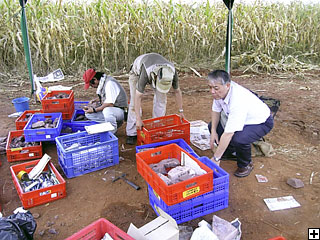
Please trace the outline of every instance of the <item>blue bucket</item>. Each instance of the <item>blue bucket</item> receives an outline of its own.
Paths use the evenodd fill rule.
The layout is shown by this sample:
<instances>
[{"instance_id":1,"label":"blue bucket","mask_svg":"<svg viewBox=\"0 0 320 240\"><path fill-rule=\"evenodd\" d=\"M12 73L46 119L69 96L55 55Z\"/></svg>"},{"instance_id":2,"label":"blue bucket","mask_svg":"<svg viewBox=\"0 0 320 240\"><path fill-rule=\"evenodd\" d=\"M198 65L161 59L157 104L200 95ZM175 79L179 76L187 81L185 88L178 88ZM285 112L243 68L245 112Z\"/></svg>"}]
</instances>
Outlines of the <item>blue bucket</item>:
<instances>
[{"instance_id":1,"label":"blue bucket","mask_svg":"<svg viewBox=\"0 0 320 240\"><path fill-rule=\"evenodd\" d=\"M16 110L16 112L24 112L25 110L29 110L29 98L27 97L20 97L22 98L17 98L12 100L12 104L13 103Z\"/></svg>"}]
</instances>

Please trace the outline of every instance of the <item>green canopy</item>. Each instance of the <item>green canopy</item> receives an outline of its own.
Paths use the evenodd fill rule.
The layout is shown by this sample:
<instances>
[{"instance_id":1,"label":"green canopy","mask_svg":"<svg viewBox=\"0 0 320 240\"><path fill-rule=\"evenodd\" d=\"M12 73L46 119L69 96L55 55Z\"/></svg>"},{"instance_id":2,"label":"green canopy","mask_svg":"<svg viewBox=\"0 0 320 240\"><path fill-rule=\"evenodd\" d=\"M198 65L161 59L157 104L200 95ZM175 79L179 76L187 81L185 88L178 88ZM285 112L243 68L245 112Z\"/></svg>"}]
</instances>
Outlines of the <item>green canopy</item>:
<instances>
[{"instance_id":1,"label":"green canopy","mask_svg":"<svg viewBox=\"0 0 320 240\"><path fill-rule=\"evenodd\" d=\"M232 26L233 20L232 13L232 9L234 1L235 0L223 0L229 11L228 16L227 30L226 43L226 55L225 70L229 73L230 73L231 57L231 52L232 34Z\"/></svg>"}]
</instances>

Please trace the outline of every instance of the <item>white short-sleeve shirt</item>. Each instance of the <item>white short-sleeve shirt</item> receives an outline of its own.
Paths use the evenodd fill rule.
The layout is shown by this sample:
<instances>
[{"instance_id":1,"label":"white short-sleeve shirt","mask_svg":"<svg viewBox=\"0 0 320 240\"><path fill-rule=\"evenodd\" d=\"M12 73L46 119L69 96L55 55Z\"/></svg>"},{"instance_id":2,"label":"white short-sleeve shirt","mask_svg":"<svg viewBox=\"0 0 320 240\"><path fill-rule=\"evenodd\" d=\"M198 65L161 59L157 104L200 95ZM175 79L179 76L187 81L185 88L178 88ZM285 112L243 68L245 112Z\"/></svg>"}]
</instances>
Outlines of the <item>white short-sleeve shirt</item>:
<instances>
[{"instance_id":1,"label":"white short-sleeve shirt","mask_svg":"<svg viewBox=\"0 0 320 240\"><path fill-rule=\"evenodd\" d=\"M114 82L110 80L107 80L105 74L100 80L99 85L97 89L96 93L102 97L103 104L104 103L110 103L114 104L120 92L120 89L118 85ZM104 91L102 90L104 87Z\"/></svg>"},{"instance_id":2,"label":"white short-sleeve shirt","mask_svg":"<svg viewBox=\"0 0 320 240\"><path fill-rule=\"evenodd\" d=\"M219 112L224 111L228 118L224 131L224 132L229 133L238 131L242 131L244 126L247 125L261 124L261 123L265 122L270 115L270 110L268 106L263 102L255 95L247 89L232 81L231 82L230 89L225 99L213 100L212 111Z\"/></svg>"},{"instance_id":3,"label":"white short-sleeve shirt","mask_svg":"<svg viewBox=\"0 0 320 240\"><path fill-rule=\"evenodd\" d=\"M110 103L114 104L120 92L120 90L118 86L115 82L111 81L107 81L107 82L105 86L106 98L104 102L105 103Z\"/></svg>"}]
</instances>

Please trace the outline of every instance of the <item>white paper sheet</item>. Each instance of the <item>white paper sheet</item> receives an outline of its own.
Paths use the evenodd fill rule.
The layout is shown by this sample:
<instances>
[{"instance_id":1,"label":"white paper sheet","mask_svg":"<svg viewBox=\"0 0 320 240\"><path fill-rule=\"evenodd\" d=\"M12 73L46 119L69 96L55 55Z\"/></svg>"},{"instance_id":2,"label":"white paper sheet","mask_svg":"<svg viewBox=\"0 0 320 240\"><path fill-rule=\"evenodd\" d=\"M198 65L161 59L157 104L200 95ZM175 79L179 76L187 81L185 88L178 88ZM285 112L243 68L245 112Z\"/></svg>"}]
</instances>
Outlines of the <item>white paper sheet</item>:
<instances>
[{"instance_id":1,"label":"white paper sheet","mask_svg":"<svg viewBox=\"0 0 320 240\"><path fill-rule=\"evenodd\" d=\"M114 130L114 128L110 122L106 122L104 123L96 124L88 126L85 126L85 130L86 130L88 134L92 134L104 132L110 131Z\"/></svg>"},{"instance_id":2,"label":"white paper sheet","mask_svg":"<svg viewBox=\"0 0 320 240\"><path fill-rule=\"evenodd\" d=\"M284 196L286 197L270 198L264 199L264 201L268 207L270 209L268 210L274 211L286 209L298 207L302 206L292 197L294 196Z\"/></svg>"},{"instance_id":3,"label":"white paper sheet","mask_svg":"<svg viewBox=\"0 0 320 240\"><path fill-rule=\"evenodd\" d=\"M63 79L64 79L64 75L61 69L58 69L44 77L37 77L38 80L43 83L46 82L52 82L59 81Z\"/></svg>"}]
</instances>

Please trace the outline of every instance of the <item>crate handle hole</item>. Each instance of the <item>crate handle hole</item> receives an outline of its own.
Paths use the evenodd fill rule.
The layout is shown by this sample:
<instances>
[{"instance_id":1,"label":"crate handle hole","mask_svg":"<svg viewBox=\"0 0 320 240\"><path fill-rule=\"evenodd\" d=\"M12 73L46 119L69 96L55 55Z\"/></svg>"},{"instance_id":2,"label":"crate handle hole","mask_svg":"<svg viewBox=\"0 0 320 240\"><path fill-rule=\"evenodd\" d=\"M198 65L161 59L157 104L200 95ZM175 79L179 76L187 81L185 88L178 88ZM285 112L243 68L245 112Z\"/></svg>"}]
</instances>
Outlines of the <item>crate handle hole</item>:
<instances>
[{"instance_id":1,"label":"crate handle hole","mask_svg":"<svg viewBox=\"0 0 320 240\"><path fill-rule=\"evenodd\" d=\"M191 183L187 185L186 184L186 188L189 188L197 185L197 182L192 182L194 183Z\"/></svg>"},{"instance_id":2,"label":"crate handle hole","mask_svg":"<svg viewBox=\"0 0 320 240\"><path fill-rule=\"evenodd\" d=\"M159 155L161 155L162 151L157 151L159 152L152 153L151 156L152 157Z\"/></svg>"},{"instance_id":3,"label":"crate handle hole","mask_svg":"<svg viewBox=\"0 0 320 240\"><path fill-rule=\"evenodd\" d=\"M198 204L200 205L194 206L195 209L201 207L203 207L203 204Z\"/></svg>"}]
</instances>

